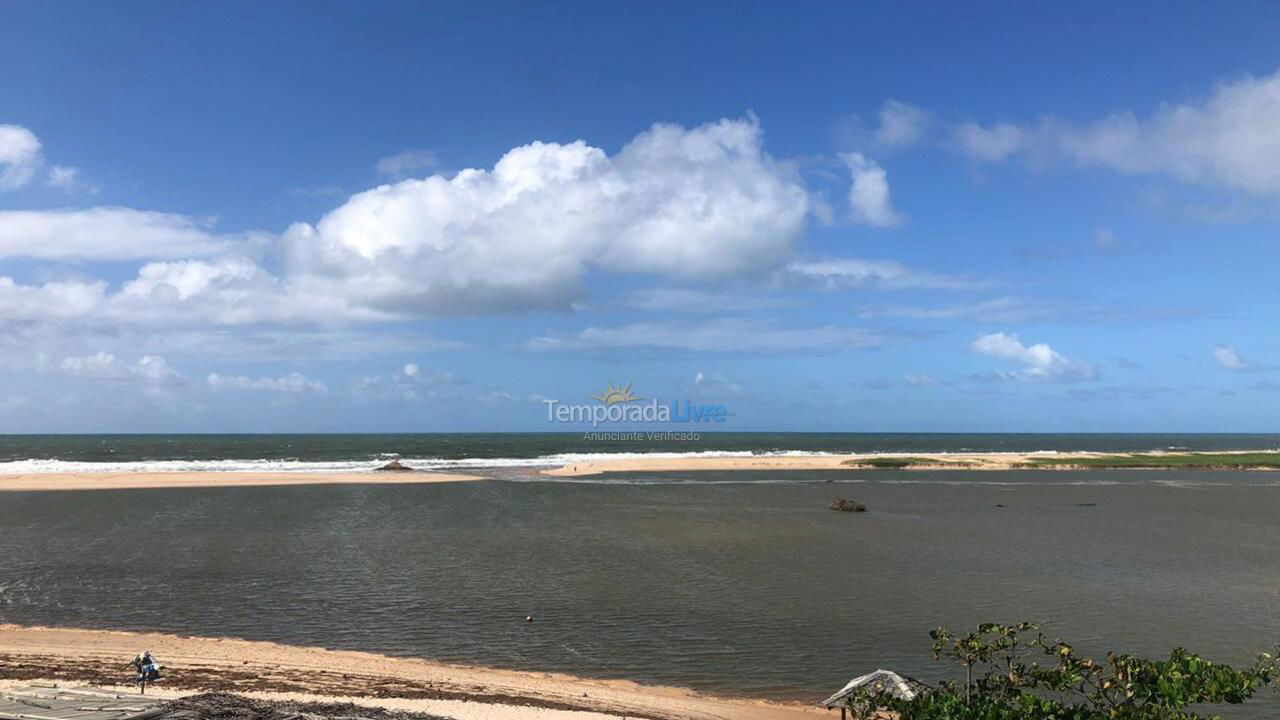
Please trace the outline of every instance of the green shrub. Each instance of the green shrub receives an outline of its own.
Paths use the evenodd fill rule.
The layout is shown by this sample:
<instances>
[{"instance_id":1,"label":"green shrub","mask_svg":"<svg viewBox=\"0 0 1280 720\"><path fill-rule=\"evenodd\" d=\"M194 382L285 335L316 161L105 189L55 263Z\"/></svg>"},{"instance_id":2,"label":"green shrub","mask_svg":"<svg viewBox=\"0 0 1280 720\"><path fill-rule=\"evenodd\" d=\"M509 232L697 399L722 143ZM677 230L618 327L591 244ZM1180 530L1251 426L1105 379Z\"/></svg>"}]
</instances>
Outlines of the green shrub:
<instances>
[{"instance_id":1,"label":"green shrub","mask_svg":"<svg viewBox=\"0 0 1280 720\"><path fill-rule=\"evenodd\" d=\"M925 689L909 700L869 692L849 698L849 706L858 718L874 718L879 709L897 713L902 720L1199 720L1203 717L1186 709L1193 705L1236 704L1245 702L1263 687L1273 685L1279 667L1276 654L1262 653L1251 667L1242 670L1214 663L1178 647L1164 661L1108 652L1102 661L1078 655L1072 646L1060 640L1049 640L1035 623L1014 625L982 624L972 633L960 635L943 628L932 631L934 658L956 661L964 673L963 682L943 682L939 687Z\"/></svg>"}]
</instances>

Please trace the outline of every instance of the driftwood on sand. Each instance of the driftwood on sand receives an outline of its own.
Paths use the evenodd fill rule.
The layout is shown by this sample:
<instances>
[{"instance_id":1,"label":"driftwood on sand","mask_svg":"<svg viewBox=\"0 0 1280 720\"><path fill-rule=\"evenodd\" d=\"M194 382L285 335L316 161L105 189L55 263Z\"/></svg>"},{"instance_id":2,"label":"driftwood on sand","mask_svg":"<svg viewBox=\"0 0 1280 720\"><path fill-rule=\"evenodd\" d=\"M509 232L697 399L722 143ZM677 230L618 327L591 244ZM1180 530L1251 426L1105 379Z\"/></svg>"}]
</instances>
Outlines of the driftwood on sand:
<instances>
[{"instance_id":1,"label":"driftwood on sand","mask_svg":"<svg viewBox=\"0 0 1280 720\"><path fill-rule=\"evenodd\" d=\"M831 505L831 509L843 512L866 512L866 506L856 501L846 498L841 497L834 499Z\"/></svg>"}]
</instances>

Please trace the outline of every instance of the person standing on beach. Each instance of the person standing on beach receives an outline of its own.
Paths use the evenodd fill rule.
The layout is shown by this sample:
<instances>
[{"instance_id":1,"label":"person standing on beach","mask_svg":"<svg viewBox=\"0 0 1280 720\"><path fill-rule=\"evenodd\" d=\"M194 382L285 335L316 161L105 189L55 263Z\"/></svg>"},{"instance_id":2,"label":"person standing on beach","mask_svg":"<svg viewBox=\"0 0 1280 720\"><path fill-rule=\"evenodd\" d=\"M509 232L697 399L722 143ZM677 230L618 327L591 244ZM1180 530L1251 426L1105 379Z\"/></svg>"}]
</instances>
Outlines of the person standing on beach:
<instances>
[{"instance_id":1,"label":"person standing on beach","mask_svg":"<svg viewBox=\"0 0 1280 720\"><path fill-rule=\"evenodd\" d=\"M156 663L149 650L145 650L139 654L125 667L133 667L138 673L137 684L138 682L142 694L145 694L146 683L160 678L160 665Z\"/></svg>"}]
</instances>

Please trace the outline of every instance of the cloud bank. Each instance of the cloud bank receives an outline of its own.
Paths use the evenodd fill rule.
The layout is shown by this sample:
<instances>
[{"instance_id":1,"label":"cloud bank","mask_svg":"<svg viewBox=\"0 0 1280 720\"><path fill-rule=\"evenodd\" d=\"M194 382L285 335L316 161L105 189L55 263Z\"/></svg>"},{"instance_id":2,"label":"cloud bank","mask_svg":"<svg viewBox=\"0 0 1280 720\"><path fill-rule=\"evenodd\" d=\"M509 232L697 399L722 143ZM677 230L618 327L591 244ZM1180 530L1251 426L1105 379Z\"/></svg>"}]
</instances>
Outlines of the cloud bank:
<instances>
[{"instance_id":1,"label":"cloud bank","mask_svg":"<svg viewBox=\"0 0 1280 720\"><path fill-rule=\"evenodd\" d=\"M257 324L337 323L570 308L589 272L648 275L683 280L767 274L782 266L803 231L810 200L804 185L786 164L777 162L764 151L761 128L754 118L714 122L691 129L658 123L612 155L580 141L565 144L536 142L510 150L493 167L405 180L356 194L315 223L296 223L280 235L258 232L230 235L214 233L210 222L183 215L114 207L69 210L0 212L0 257L70 260L151 260L117 288L97 279L28 284L0 276L0 309L8 321L53 319L122 324L231 326ZM23 182L38 140L10 127L0 159L10 183Z\"/></svg>"},{"instance_id":2,"label":"cloud bank","mask_svg":"<svg viewBox=\"0 0 1280 720\"><path fill-rule=\"evenodd\" d=\"M1088 123L1073 123L1049 116L1032 124L959 125L952 131L953 146L976 161L1000 162L1019 154L1043 160L1059 159L1090 167L1101 167L1132 175L1164 175L1189 184L1224 187L1262 196L1280 196L1280 134L1274 129L1280 125L1280 71L1261 77L1248 75L1217 85L1205 98L1191 102L1162 104L1144 116L1127 111L1112 113Z\"/></svg>"}]
</instances>

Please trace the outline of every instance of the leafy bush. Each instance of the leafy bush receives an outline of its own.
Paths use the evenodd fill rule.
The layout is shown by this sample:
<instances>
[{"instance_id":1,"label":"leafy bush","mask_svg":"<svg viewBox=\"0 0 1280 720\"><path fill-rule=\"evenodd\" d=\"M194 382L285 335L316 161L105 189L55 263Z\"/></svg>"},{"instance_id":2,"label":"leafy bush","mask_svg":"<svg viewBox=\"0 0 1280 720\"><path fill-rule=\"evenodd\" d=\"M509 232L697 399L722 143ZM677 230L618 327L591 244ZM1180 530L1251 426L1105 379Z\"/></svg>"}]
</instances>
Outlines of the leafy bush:
<instances>
[{"instance_id":1,"label":"leafy bush","mask_svg":"<svg viewBox=\"0 0 1280 720\"><path fill-rule=\"evenodd\" d=\"M888 709L904 720L1201 720L1202 716L1188 710L1192 705L1244 703L1265 686L1273 685L1280 667L1275 653L1262 653L1251 667L1241 670L1209 661L1182 648L1174 649L1167 660L1154 660L1110 652L1100 661L1080 655L1065 641L1048 639L1033 622L1014 625L983 624L964 636L942 628L932 631L934 659L948 658L964 670L964 683L944 682L940 687L924 689L909 700L869 692L849 698L856 717L871 718Z\"/></svg>"}]
</instances>

